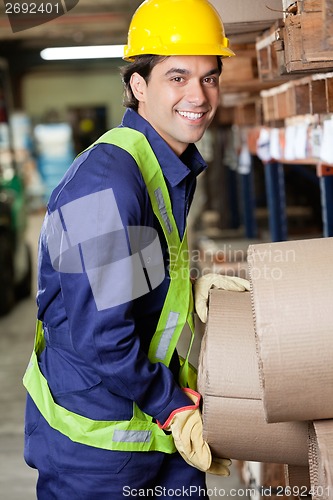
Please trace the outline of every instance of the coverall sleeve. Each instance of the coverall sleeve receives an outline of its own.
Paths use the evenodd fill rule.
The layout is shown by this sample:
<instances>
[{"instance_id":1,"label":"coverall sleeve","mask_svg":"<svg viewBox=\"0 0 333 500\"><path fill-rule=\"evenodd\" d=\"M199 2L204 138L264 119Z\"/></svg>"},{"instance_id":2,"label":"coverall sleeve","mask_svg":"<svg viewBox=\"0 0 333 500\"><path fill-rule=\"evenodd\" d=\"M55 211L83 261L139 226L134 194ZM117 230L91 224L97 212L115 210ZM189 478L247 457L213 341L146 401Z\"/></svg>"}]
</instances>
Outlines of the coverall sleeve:
<instances>
[{"instance_id":1,"label":"coverall sleeve","mask_svg":"<svg viewBox=\"0 0 333 500\"><path fill-rule=\"evenodd\" d=\"M172 411L189 404L189 400L177 384L170 370L161 363L151 363L142 348L133 311L133 303L140 294L147 293L140 249L135 253L130 240L140 233L140 242L136 240L135 245L144 248L155 240L151 228L146 228L145 214L151 210L145 185L137 166L127 152L120 152L118 148L108 146L106 155L104 145L99 145L82 159L72 178L58 195L52 214L61 226L61 246L60 257L57 262L62 295L70 329L71 341L74 349L89 367L95 370L107 388L113 393L136 402L143 411L163 423Z\"/></svg>"}]
</instances>

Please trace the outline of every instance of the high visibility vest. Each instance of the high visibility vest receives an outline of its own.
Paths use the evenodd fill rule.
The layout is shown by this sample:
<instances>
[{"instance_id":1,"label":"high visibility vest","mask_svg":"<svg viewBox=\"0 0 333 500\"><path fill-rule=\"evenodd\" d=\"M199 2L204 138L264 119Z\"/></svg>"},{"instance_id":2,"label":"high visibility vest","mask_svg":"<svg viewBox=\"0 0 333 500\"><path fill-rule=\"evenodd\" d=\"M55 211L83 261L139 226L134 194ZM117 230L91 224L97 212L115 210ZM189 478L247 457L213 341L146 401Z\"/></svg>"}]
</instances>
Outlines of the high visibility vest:
<instances>
[{"instance_id":1,"label":"high visibility vest","mask_svg":"<svg viewBox=\"0 0 333 500\"><path fill-rule=\"evenodd\" d=\"M196 388L196 374L189 362L189 356L194 337L193 298L190 276L186 231L181 241L172 211L170 198L160 165L145 136L136 130L124 127L109 130L93 144L103 143L113 144L127 151L136 161L145 182L153 210L163 229L169 252L169 264L170 284L154 335L150 344L148 355L151 362L160 362L168 366L184 326L188 323L192 335L186 359L181 359L179 383L183 387ZM176 451L172 435L164 433L153 420L152 417L142 412L137 405L133 402L133 417L128 421L107 421L93 420L67 410L56 403L53 398L47 382L39 368L38 357L45 348L45 340L41 321L37 321L34 349L22 382L39 410L50 426L68 437L73 441L102 449L124 451L158 451L171 454Z\"/></svg>"}]
</instances>

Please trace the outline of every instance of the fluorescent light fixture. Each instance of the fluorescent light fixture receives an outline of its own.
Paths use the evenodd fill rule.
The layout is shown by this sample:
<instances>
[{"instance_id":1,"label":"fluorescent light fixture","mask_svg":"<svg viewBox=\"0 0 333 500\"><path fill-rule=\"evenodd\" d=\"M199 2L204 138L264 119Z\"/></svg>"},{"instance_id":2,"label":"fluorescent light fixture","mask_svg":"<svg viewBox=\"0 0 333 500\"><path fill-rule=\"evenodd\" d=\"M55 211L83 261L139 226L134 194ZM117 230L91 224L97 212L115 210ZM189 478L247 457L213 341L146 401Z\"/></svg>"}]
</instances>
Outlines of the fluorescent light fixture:
<instances>
[{"instance_id":1,"label":"fluorescent light fixture","mask_svg":"<svg viewBox=\"0 0 333 500\"><path fill-rule=\"evenodd\" d=\"M66 60L87 59L110 58L122 58L124 53L124 45L101 45L99 46L85 46L63 47L59 47L49 48L43 49L40 53L42 59L47 60Z\"/></svg>"}]
</instances>

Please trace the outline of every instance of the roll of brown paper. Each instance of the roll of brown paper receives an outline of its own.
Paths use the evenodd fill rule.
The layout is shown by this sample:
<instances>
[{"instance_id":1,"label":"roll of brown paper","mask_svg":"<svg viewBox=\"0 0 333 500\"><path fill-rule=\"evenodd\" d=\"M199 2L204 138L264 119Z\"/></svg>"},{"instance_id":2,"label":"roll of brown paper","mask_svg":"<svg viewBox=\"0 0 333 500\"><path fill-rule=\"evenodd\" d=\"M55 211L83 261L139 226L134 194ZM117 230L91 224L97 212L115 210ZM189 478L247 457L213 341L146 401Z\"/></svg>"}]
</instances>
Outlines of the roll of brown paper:
<instances>
[{"instance_id":1,"label":"roll of brown paper","mask_svg":"<svg viewBox=\"0 0 333 500\"><path fill-rule=\"evenodd\" d=\"M250 293L230 292L219 290L212 290L210 294L209 313L207 326L201 348L198 375L198 388L204 399L203 409L204 431L205 438L210 445L214 455L241 460L298 465L308 465L307 422L294 422L269 424L265 421L263 405L260 396L260 387Z\"/></svg>"},{"instance_id":2,"label":"roll of brown paper","mask_svg":"<svg viewBox=\"0 0 333 500\"><path fill-rule=\"evenodd\" d=\"M333 238L316 239L253 245L249 246L248 257L256 334L265 413L268 422L276 422L333 418L333 400L332 396L333 376L332 354L333 350L332 295L333 271Z\"/></svg>"},{"instance_id":3,"label":"roll of brown paper","mask_svg":"<svg viewBox=\"0 0 333 500\"><path fill-rule=\"evenodd\" d=\"M320 421L316 421L310 424L309 441L309 463L310 471L311 491L313 500L333 500L333 420L322 420Z\"/></svg>"}]
</instances>

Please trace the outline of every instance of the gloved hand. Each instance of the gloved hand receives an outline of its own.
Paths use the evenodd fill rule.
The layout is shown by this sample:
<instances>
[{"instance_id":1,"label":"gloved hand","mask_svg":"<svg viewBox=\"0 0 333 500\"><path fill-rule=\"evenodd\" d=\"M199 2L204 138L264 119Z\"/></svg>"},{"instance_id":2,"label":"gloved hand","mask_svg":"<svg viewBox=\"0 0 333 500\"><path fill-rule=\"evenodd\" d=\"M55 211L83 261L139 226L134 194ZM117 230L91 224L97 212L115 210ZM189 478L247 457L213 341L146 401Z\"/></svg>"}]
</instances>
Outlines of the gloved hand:
<instances>
[{"instance_id":1,"label":"gloved hand","mask_svg":"<svg viewBox=\"0 0 333 500\"><path fill-rule=\"evenodd\" d=\"M208 444L203 438L203 427L201 413L199 408L199 404L201 396L196 392L190 389L182 389L195 404L180 408L172 412L164 425L158 424L160 428L171 431L173 436L176 448L185 461L190 465L202 471L223 476L229 476L230 472L228 468L231 464L230 459L212 459L211 451Z\"/></svg>"},{"instance_id":2,"label":"gloved hand","mask_svg":"<svg viewBox=\"0 0 333 500\"><path fill-rule=\"evenodd\" d=\"M197 279L194 284L194 294L195 308L200 320L205 324L207 320L209 291L212 287L225 290L234 291L250 291L250 284L248 280L242 278L223 275L213 273L209 273Z\"/></svg>"}]
</instances>

